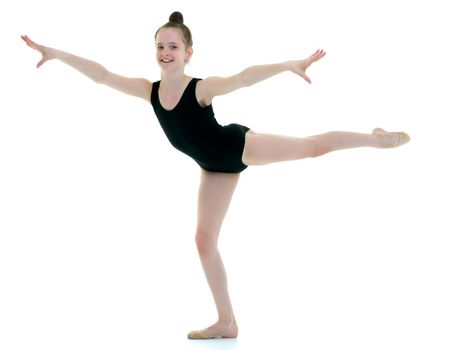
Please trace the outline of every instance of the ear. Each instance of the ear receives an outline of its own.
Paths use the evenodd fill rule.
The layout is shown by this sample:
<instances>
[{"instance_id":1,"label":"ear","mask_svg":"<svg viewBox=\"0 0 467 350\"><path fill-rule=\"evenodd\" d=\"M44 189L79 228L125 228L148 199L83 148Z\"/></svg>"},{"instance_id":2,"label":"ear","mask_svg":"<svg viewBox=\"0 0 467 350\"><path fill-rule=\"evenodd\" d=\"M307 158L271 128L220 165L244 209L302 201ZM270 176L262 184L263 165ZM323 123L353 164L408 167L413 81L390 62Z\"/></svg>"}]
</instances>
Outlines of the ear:
<instances>
[{"instance_id":1,"label":"ear","mask_svg":"<svg viewBox=\"0 0 467 350\"><path fill-rule=\"evenodd\" d=\"M186 48L185 58L185 62L188 62L190 60L193 53L193 48L191 47L187 49Z\"/></svg>"}]
</instances>

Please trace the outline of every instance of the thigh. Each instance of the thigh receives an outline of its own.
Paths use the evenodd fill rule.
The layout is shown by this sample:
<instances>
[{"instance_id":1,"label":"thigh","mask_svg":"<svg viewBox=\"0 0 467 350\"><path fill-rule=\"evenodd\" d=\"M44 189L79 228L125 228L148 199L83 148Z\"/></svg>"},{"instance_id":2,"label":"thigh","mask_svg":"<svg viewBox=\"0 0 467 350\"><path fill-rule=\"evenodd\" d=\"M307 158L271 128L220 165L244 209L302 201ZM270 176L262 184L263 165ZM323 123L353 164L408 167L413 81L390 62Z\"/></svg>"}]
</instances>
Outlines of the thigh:
<instances>
[{"instance_id":1,"label":"thigh","mask_svg":"<svg viewBox=\"0 0 467 350\"><path fill-rule=\"evenodd\" d=\"M203 232L203 233L218 234L227 211L240 176L240 173L227 173L209 172L202 169L198 200L198 233Z\"/></svg>"},{"instance_id":2,"label":"thigh","mask_svg":"<svg viewBox=\"0 0 467 350\"><path fill-rule=\"evenodd\" d=\"M242 160L246 165L262 165L277 162L302 159L308 157L310 153L310 139L280 135L252 132L251 130L246 133L245 143Z\"/></svg>"}]
</instances>

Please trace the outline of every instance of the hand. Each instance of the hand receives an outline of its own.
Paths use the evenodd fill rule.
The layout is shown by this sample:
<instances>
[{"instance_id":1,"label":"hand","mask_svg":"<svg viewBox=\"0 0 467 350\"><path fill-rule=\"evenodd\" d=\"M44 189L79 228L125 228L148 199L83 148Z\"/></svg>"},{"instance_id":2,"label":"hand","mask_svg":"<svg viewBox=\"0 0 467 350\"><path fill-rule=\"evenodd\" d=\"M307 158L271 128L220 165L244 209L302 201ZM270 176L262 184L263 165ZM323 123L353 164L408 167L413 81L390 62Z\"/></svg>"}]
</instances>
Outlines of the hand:
<instances>
[{"instance_id":1,"label":"hand","mask_svg":"<svg viewBox=\"0 0 467 350\"><path fill-rule=\"evenodd\" d=\"M305 79L308 83L312 83L309 77L305 73L308 67L313 63L319 60L325 56L326 52L322 50L317 50L317 51L307 58L307 59L295 61L291 61L291 66L290 68L292 72L300 76Z\"/></svg>"},{"instance_id":2,"label":"hand","mask_svg":"<svg viewBox=\"0 0 467 350\"><path fill-rule=\"evenodd\" d=\"M45 62L54 58L53 54L52 49L38 44L33 41L26 35L22 35L21 38L25 41L28 46L38 51L42 54L42 58L35 67L38 68Z\"/></svg>"}]
</instances>

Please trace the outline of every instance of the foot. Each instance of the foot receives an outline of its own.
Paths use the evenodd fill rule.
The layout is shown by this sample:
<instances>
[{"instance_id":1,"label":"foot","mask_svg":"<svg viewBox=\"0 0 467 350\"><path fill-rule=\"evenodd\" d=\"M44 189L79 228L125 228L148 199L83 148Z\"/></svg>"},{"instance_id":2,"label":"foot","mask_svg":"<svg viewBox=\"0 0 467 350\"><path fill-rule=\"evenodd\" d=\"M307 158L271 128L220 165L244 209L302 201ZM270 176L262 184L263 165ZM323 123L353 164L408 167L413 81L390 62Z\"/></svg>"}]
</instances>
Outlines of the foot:
<instances>
[{"instance_id":1,"label":"foot","mask_svg":"<svg viewBox=\"0 0 467 350\"><path fill-rule=\"evenodd\" d=\"M381 148L391 148L400 146L409 142L410 138L408 134L404 132L388 132L380 128L375 128L372 133L373 135L377 136L380 142Z\"/></svg>"},{"instance_id":2,"label":"foot","mask_svg":"<svg viewBox=\"0 0 467 350\"><path fill-rule=\"evenodd\" d=\"M224 338L236 338L238 334L238 327L235 321L232 323L226 323L218 322L207 328L203 330L192 331L188 335L188 339L199 340L215 339Z\"/></svg>"}]
</instances>

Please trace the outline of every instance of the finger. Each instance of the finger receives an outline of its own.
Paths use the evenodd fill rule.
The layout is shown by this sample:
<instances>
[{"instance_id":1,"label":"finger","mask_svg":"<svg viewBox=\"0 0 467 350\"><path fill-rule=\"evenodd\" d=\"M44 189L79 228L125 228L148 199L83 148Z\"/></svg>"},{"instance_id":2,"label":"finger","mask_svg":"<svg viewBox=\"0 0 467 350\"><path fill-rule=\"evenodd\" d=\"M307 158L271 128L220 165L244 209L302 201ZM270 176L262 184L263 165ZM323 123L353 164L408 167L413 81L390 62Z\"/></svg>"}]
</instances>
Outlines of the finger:
<instances>
[{"instance_id":1,"label":"finger","mask_svg":"<svg viewBox=\"0 0 467 350\"><path fill-rule=\"evenodd\" d=\"M300 74L301 77L310 84L311 84L311 79L305 74Z\"/></svg>"},{"instance_id":2,"label":"finger","mask_svg":"<svg viewBox=\"0 0 467 350\"><path fill-rule=\"evenodd\" d=\"M319 50L316 55L315 58L316 61L324 57L326 53L325 52L324 50Z\"/></svg>"},{"instance_id":3,"label":"finger","mask_svg":"<svg viewBox=\"0 0 467 350\"><path fill-rule=\"evenodd\" d=\"M22 40L27 44L29 45L29 40L27 36L21 36Z\"/></svg>"},{"instance_id":4,"label":"finger","mask_svg":"<svg viewBox=\"0 0 467 350\"><path fill-rule=\"evenodd\" d=\"M319 49L317 51L312 54L309 58L309 60L313 62L313 61L317 61L318 60L322 57L322 53L323 51Z\"/></svg>"},{"instance_id":5,"label":"finger","mask_svg":"<svg viewBox=\"0 0 467 350\"><path fill-rule=\"evenodd\" d=\"M22 38L26 43L30 43L32 41L27 35L23 35L25 36L22 36Z\"/></svg>"},{"instance_id":6,"label":"finger","mask_svg":"<svg viewBox=\"0 0 467 350\"><path fill-rule=\"evenodd\" d=\"M314 59L319 52L319 50L317 50L317 51L313 53L313 54L309 56L309 59Z\"/></svg>"},{"instance_id":7,"label":"finger","mask_svg":"<svg viewBox=\"0 0 467 350\"><path fill-rule=\"evenodd\" d=\"M42 58L41 61L40 60L36 66L37 69L41 67L40 66L44 65L42 64L45 63L46 59L44 58Z\"/></svg>"},{"instance_id":8,"label":"finger","mask_svg":"<svg viewBox=\"0 0 467 350\"><path fill-rule=\"evenodd\" d=\"M34 48L35 48L34 46L34 42L31 40L26 36L26 37L23 38L23 39L29 47Z\"/></svg>"},{"instance_id":9,"label":"finger","mask_svg":"<svg viewBox=\"0 0 467 350\"><path fill-rule=\"evenodd\" d=\"M30 47L37 50L39 46L38 44L33 41L27 36L26 35L24 39L23 39L27 44Z\"/></svg>"}]
</instances>

